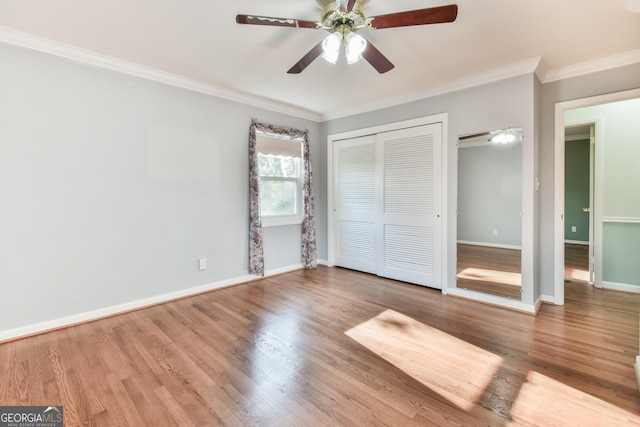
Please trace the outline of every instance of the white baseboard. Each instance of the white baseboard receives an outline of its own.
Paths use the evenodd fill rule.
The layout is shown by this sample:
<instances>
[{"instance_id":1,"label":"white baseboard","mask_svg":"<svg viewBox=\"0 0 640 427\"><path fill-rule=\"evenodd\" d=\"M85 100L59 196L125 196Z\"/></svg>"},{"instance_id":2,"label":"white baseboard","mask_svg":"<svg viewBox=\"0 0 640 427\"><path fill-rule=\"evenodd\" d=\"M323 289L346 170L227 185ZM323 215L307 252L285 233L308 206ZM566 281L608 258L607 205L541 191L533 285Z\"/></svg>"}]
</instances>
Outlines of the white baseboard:
<instances>
[{"instance_id":1,"label":"white baseboard","mask_svg":"<svg viewBox=\"0 0 640 427\"><path fill-rule=\"evenodd\" d=\"M555 304L555 299L553 296L547 295L541 295L540 298L543 303L548 303Z\"/></svg>"},{"instance_id":2,"label":"white baseboard","mask_svg":"<svg viewBox=\"0 0 640 427\"><path fill-rule=\"evenodd\" d=\"M640 294L640 286L638 285L625 284L610 282L603 281L601 288L604 289L613 290L632 293Z\"/></svg>"},{"instance_id":3,"label":"white baseboard","mask_svg":"<svg viewBox=\"0 0 640 427\"><path fill-rule=\"evenodd\" d=\"M0 331L0 343L43 333L62 328L97 320L132 311L204 293L231 286L259 280L263 277L247 275L213 283L172 292L91 311L8 330ZM264 278L303 269L301 264L266 271Z\"/></svg>"},{"instance_id":4,"label":"white baseboard","mask_svg":"<svg viewBox=\"0 0 640 427\"><path fill-rule=\"evenodd\" d=\"M567 244L580 245L589 246L589 242L587 241L568 240L565 240L564 243Z\"/></svg>"},{"instance_id":5,"label":"white baseboard","mask_svg":"<svg viewBox=\"0 0 640 427\"><path fill-rule=\"evenodd\" d=\"M509 245L494 243L479 242L469 241L458 240L457 243L460 244L476 246L481 246L497 248L521 250L521 246L513 245Z\"/></svg>"},{"instance_id":6,"label":"white baseboard","mask_svg":"<svg viewBox=\"0 0 640 427\"><path fill-rule=\"evenodd\" d=\"M488 304L502 307L530 314L536 314L542 302L539 300L534 304L525 304L520 301L492 295L480 292L458 288L447 288L446 295L449 296L459 297L481 302Z\"/></svg>"},{"instance_id":7,"label":"white baseboard","mask_svg":"<svg viewBox=\"0 0 640 427\"><path fill-rule=\"evenodd\" d=\"M639 392L640 390L640 355L639 355L637 356L636 357L636 362L634 366L634 368L636 379L636 383L637 381Z\"/></svg>"}]
</instances>

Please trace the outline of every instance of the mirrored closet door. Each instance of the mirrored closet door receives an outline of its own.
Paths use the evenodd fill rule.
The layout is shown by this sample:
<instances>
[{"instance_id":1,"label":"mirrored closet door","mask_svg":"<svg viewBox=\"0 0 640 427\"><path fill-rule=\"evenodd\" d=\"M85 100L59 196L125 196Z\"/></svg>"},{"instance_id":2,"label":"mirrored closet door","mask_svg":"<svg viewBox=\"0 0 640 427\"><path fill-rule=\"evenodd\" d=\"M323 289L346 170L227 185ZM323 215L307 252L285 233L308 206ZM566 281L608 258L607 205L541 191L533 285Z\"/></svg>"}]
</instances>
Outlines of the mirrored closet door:
<instances>
[{"instance_id":1,"label":"mirrored closet door","mask_svg":"<svg viewBox=\"0 0 640 427\"><path fill-rule=\"evenodd\" d=\"M489 131L460 137L458 143L457 240L457 287L460 288L515 300L521 300L522 229L522 127Z\"/></svg>"}]
</instances>

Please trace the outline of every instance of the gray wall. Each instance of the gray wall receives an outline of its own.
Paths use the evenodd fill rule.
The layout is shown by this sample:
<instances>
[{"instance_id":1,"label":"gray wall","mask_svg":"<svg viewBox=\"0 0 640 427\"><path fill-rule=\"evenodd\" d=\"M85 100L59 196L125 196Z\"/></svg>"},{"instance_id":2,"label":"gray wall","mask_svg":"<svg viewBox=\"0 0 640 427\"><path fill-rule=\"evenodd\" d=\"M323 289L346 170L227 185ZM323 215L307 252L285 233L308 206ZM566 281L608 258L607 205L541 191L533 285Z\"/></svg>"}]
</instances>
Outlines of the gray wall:
<instances>
[{"instance_id":1,"label":"gray wall","mask_svg":"<svg viewBox=\"0 0 640 427\"><path fill-rule=\"evenodd\" d=\"M523 127L524 138L536 140L535 127L536 90L537 78L532 74L510 78L496 82L380 110L325 122L321 126L321 138L323 142L321 155L325 160L327 154L326 139L328 135L448 112L448 132L445 151L447 175L447 229L444 235L448 237L448 251L447 280L450 287L455 282L456 202L457 170L456 143L460 135L510 127ZM533 284L535 269L532 265L533 271L523 271L523 290L523 302L531 304L537 296ZM523 226L532 231L535 227L535 198L524 198L523 203ZM524 163L523 173L524 185L533 188L535 165L532 160ZM535 241L523 240L523 256L535 260ZM523 147L523 159L534 159L536 147L534 143ZM326 176L323 176L323 188L326 188ZM326 207L326 192L323 202ZM322 227L326 231L326 221ZM324 251L323 256L326 256L326 245Z\"/></svg>"},{"instance_id":2,"label":"gray wall","mask_svg":"<svg viewBox=\"0 0 640 427\"><path fill-rule=\"evenodd\" d=\"M75 62L13 46L0 44L0 287L0 332L247 275L248 181L248 132L252 116L266 123L310 130L314 171L324 168L320 147L319 124ZM265 232L266 268L273 269L300 264L300 226L270 228ZM197 269L197 257L208 257L208 269L202 272ZM314 186L317 190L323 183L317 179Z\"/></svg>"},{"instance_id":3,"label":"gray wall","mask_svg":"<svg viewBox=\"0 0 640 427\"><path fill-rule=\"evenodd\" d=\"M318 123L184 90L12 46L0 44L0 237L1 331L238 277L247 272L247 133L252 116L264 122L310 130L316 202L319 258L327 259L326 229L327 135L448 112L447 170L449 261L450 282L455 280L455 238L456 140L459 135L498 128L523 126L525 138L533 136L535 143L522 151L525 160L525 189L540 172L541 190L523 201L524 227L541 230L522 246L533 247L534 295L523 295L523 300L532 301L540 293L553 296L554 104L558 102L640 87L640 64L544 84L530 74L351 117ZM299 228L283 227L265 231L266 269L275 269L299 263ZM195 259L202 256L209 258L209 269L199 273Z\"/></svg>"},{"instance_id":4,"label":"gray wall","mask_svg":"<svg viewBox=\"0 0 640 427\"><path fill-rule=\"evenodd\" d=\"M505 145L488 144L476 146L466 146L460 142L458 149L457 222L457 239L462 242L493 246L521 247L522 235L521 213L522 209L522 142Z\"/></svg>"}]
</instances>

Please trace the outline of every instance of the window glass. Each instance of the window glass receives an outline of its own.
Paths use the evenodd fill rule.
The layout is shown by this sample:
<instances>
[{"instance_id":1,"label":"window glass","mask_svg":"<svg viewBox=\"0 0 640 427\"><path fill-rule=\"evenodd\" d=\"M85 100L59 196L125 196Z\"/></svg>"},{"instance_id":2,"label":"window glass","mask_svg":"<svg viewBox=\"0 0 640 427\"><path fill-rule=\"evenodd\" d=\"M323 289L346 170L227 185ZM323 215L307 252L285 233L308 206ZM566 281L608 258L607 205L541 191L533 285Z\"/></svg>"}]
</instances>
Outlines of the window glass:
<instances>
[{"instance_id":1,"label":"window glass","mask_svg":"<svg viewBox=\"0 0 640 427\"><path fill-rule=\"evenodd\" d=\"M295 215L297 212L297 182L293 181L287 181L262 179L260 193L261 215Z\"/></svg>"},{"instance_id":2,"label":"window glass","mask_svg":"<svg viewBox=\"0 0 640 427\"><path fill-rule=\"evenodd\" d=\"M302 175L301 170L302 142L269 137L264 135L257 135L258 163L260 178L259 186L260 208L263 226L294 224L301 222L301 205Z\"/></svg>"},{"instance_id":3,"label":"window glass","mask_svg":"<svg viewBox=\"0 0 640 427\"><path fill-rule=\"evenodd\" d=\"M276 155L266 155L259 152L258 157L260 176L272 176L291 177L296 178L300 175L299 170L300 158L288 157Z\"/></svg>"}]
</instances>

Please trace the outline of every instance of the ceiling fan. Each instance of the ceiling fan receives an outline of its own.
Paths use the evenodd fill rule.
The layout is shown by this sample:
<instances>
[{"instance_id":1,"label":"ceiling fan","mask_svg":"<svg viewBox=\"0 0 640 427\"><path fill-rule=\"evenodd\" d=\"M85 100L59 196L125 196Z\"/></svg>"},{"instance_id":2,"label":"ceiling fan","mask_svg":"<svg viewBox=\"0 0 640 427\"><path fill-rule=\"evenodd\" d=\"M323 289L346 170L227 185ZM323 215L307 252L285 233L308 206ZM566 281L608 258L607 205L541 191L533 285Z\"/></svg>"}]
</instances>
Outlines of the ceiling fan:
<instances>
[{"instance_id":1,"label":"ceiling fan","mask_svg":"<svg viewBox=\"0 0 640 427\"><path fill-rule=\"evenodd\" d=\"M472 134L463 135L458 138L461 143L476 139L487 136L486 141L499 144L507 144L522 140L522 128L506 128Z\"/></svg>"},{"instance_id":2,"label":"ceiling fan","mask_svg":"<svg viewBox=\"0 0 640 427\"><path fill-rule=\"evenodd\" d=\"M315 46L292 67L287 72L291 74L297 74L301 72L313 61L321 55L329 62L336 64L342 45L344 45L347 62L351 64L363 58L368 62L381 74L391 70L394 66L377 48L356 32L363 28L370 30L451 22L456 20L458 8L455 4L370 17L366 17L365 8L370 0L315 0L323 8L320 22L297 19L238 14L235 19L238 24L277 26L328 30L330 34L321 42Z\"/></svg>"}]
</instances>

